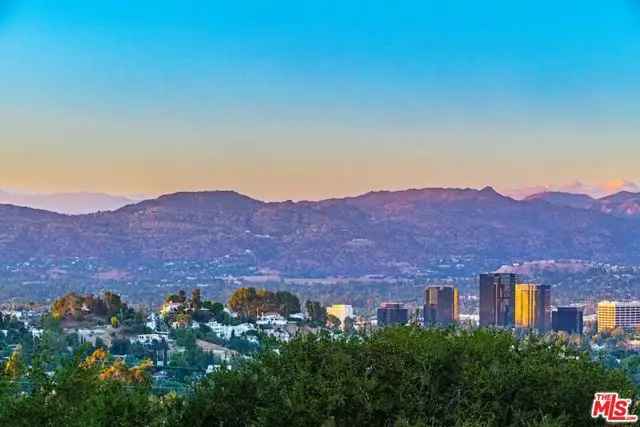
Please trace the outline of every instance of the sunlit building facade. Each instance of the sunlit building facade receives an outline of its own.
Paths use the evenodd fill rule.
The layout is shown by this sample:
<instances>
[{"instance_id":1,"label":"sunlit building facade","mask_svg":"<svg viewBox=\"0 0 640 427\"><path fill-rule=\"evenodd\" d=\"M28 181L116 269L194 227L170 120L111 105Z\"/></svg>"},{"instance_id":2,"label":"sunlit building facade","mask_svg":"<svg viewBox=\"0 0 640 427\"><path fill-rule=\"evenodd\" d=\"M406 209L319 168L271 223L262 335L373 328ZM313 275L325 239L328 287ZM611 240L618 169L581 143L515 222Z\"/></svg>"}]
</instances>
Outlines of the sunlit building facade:
<instances>
[{"instance_id":1,"label":"sunlit building facade","mask_svg":"<svg viewBox=\"0 0 640 427\"><path fill-rule=\"evenodd\" d=\"M339 319L343 327L347 318L354 318L354 311L352 305L338 304L334 304L334 305L327 307L327 314L335 317Z\"/></svg>"},{"instance_id":2,"label":"sunlit building facade","mask_svg":"<svg viewBox=\"0 0 640 427\"><path fill-rule=\"evenodd\" d=\"M425 303L423 312L424 322L425 326L434 325L449 325L459 320L459 292L457 288L453 286L428 286L425 291Z\"/></svg>"},{"instance_id":3,"label":"sunlit building facade","mask_svg":"<svg viewBox=\"0 0 640 427\"><path fill-rule=\"evenodd\" d=\"M629 330L640 328L640 301L601 301L597 307L597 326L598 332L609 331L617 328L621 328Z\"/></svg>"},{"instance_id":4,"label":"sunlit building facade","mask_svg":"<svg viewBox=\"0 0 640 427\"><path fill-rule=\"evenodd\" d=\"M515 287L515 322L516 326L521 328L536 329L540 331L545 331L549 329L551 325L551 308L550 287L546 285L530 284L517 284Z\"/></svg>"}]
</instances>

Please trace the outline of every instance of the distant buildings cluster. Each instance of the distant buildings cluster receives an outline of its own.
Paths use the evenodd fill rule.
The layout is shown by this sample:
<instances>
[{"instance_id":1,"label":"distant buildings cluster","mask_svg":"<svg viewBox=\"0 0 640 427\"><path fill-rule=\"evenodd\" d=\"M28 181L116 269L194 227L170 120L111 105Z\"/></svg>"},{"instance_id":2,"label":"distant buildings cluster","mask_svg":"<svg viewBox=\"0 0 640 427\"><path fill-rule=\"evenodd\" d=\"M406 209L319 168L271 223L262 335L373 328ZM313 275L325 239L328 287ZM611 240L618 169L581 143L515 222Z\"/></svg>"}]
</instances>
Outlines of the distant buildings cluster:
<instances>
[{"instance_id":1,"label":"distant buildings cluster","mask_svg":"<svg viewBox=\"0 0 640 427\"><path fill-rule=\"evenodd\" d=\"M522 329L533 329L543 332L550 330L581 334L583 327L583 313L580 307L559 307L553 311L551 305L551 288L544 284L522 283L518 275L511 273L488 273L479 275L479 326L484 327L514 327ZM448 285L428 286L425 291L425 303L423 309L423 321L425 326L438 325L446 326L458 322L460 318L459 307L459 290L454 286ZM381 327L408 323L408 309L399 303L383 303L377 311L377 324ZM640 305L637 315L640 321Z\"/></svg>"}]
</instances>

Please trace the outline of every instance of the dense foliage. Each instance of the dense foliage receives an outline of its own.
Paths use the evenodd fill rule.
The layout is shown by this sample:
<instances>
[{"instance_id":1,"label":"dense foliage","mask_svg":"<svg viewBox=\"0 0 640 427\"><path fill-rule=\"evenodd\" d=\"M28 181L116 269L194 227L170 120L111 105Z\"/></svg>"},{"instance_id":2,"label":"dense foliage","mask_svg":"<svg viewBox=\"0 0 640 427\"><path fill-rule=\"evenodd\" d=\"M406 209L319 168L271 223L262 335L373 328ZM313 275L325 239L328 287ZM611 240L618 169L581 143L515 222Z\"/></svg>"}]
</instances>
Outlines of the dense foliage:
<instances>
[{"instance_id":1,"label":"dense foliage","mask_svg":"<svg viewBox=\"0 0 640 427\"><path fill-rule=\"evenodd\" d=\"M301 312L300 303L297 296L289 292L284 291L272 292L265 289L257 289L250 287L237 289L229 300L228 304L231 310L240 314L245 318L256 318L259 314L272 312L281 314L286 317L291 314Z\"/></svg>"},{"instance_id":2,"label":"dense foliage","mask_svg":"<svg viewBox=\"0 0 640 427\"><path fill-rule=\"evenodd\" d=\"M15 378L21 374L5 374L0 384L0 425L131 426L143 425L194 426L398 426L582 426L595 424L590 417L590 405L595 391L617 391L624 397L636 399L636 390L622 372L604 368L586 355L575 353L560 345L533 337L518 340L509 333L489 330L423 329L404 327L383 330L371 336L336 339L326 335L307 335L273 350L265 351L231 371L221 370L203 379L184 398L172 395L158 398L142 374L139 381L131 381L135 374L104 376L105 365L99 369L86 362L66 365L50 379L33 368L19 378L32 384L26 388ZM18 393L17 386L27 393Z\"/></svg>"},{"instance_id":3,"label":"dense foliage","mask_svg":"<svg viewBox=\"0 0 640 427\"><path fill-rule=\"evenodd\" d=\"M0 380L0 425L20 427L47 426L82 426L90 427L113 426L148 426L162 419L163 400L150 396L150 379L147 372L149 367L148 363L129 369L120 362L108 361L105 351L98 350L89 355L78 353L75 359L65 363L52 375L47 375L44 366L44 359L35 359L32 367L19 376L5 369Z\"/></svg>"},{"instance_id":4,"label":"dense foliage","mask_svg":"<svg viewBox=\"0 0 640 427\"><path fill-rule=\"evenodd\" d=\"M56 319L63 319L82 320L89 315L101 317L109 319L115 316L125 317L133 315L133 310L129 309L125 303L123 303L120 296L111 292L105 292L102 297L96 297L90 294L85 296L79 295L75 293L70 293L59 299L54 302L51 309L52 316Z\"/></svg>"},{"instance_id":5,"label":"dense foliage","mask_svg":"<svg viewBox=\"0 0 640 427\"><path fill-rule=\"evenodd\" d=\"M622 373L606 370L588 358L531 337L520 342L507 333L484 330L474 332L397 328L385 330L367 339L333 340L328 337L307 336L282 348L281 353L264 353L255 361L236 371L221 373L206 380L197 387L194 397L185 403L184 418L185 425L204 426L221 422L225 425L387 425L472 425L503 426L541 423L582 426L591 424L590 405L595 391L619 391L623 396L636 397L634 388Z\"/></svg>"}]
</instances>

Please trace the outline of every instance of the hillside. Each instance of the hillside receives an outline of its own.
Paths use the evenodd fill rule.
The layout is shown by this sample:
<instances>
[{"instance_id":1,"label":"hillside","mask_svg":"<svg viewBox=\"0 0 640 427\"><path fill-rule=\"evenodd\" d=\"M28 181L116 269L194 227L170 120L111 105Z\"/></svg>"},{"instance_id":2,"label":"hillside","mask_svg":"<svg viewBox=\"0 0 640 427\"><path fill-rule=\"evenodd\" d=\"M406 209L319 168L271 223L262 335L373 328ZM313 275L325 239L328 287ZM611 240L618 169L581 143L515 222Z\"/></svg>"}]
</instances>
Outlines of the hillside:
<instances>
[{"instance_id":1,"label":"hillside","mask_svg":"<svg viewBox=\"0 0 640 427\"><path fill-rule=\"evenodd\" d=\"M489 187L482 190L462 189L426 189L389 192L374 192L355 197L314 202L262 202L234 192L177 193L127 206L116 211L88 215L68 216L12 206L0 206L0 262L11 262L40 259L94 258L106 264L130 265L169 260L190 260L234 264L249 269L253 267L274 269L288 274L307 275L395 273L463 259L466 264L482 266L488 262L498 264L525 259L578 258L602 261L635 262L640 260L640 222L626 217L619 217L612 201L612 212L555 205L543 200L518 201L501 195Z\"/></svg>"}]
</instances>

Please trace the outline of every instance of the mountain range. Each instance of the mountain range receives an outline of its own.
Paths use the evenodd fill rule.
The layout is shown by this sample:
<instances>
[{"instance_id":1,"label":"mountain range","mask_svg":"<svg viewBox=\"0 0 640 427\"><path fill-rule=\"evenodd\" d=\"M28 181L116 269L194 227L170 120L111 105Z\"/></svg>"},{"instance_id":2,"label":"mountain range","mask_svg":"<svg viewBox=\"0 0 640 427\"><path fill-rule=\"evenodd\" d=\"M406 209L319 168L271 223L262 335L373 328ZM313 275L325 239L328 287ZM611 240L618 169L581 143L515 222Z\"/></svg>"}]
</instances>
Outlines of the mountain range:
<instances>
[{"instance_id":1,"label":"mountain range","mask_svg":"<svg viewBox=\"0 0 640 427\"><path fill-rule=\"evenodd\" d=\"M623 179L614 179L605 182L597 183L586 183L578 180L567 184L540 185L528 187L510 188L502 190L502 193L518 200L521 200L536 194L550 192L568 193L582 195L587 195L593 198L601 198L610 195L622 192L629 192L636 193L640 192L640 185L632 181Z\"/></svg>"},{"instance_id":2,"label":"mountain range","mask_svg":"<svg viewBox=\"0 0 640 427\"><path fill-rule=\"evenodd\" d=\"M533 201L540 200L558 206L592 210L621 217L640 218L640 193L635 193L623 191L618 193L603 197L597 199L584 194L578 194L558 192L546 192L535 194L525 198L525 201Z\"/></svg>"},{"instance_id":3,"label":"mountain range","mask_svg":"<svg viewBox=\"0 0 640 427\"><path fill-rule=\"evenodd\" d=\"M109 211L117 209L134 202L132 198L101 193L87 193L83 192L73 193L58 193L48 194L26 193L4 191L0 191L0 204L7 204L30 207L36 209L40 209L69 214L84 214L102 211Z\"/></svg>"},{"instance_id":4,"label":"mountain range","mask_svg":"<svg viewBox=\"0 0 640 427\"><path fill-rule=\"evenodd\" d=\"M463 264L477 269L523 260L548 259L578 259L625 263L640 263L640 217L638 213L640 194L622 192L601 200L549 192L519 201L502 195L489 186L481 190L437 188L372 192L356 197L309 202L264 202L230 191L176 193L129 205L113 211L79 215L66 215L10 205L0 205L0 262L9 263L38 259L65 260L76 258L93 259L105 264L135 266L147 263L186 260L241 266L249 271L266 269L292 275L327 275L394 274L426 269L443 264Z\"/></svg>"}]
</instances>

